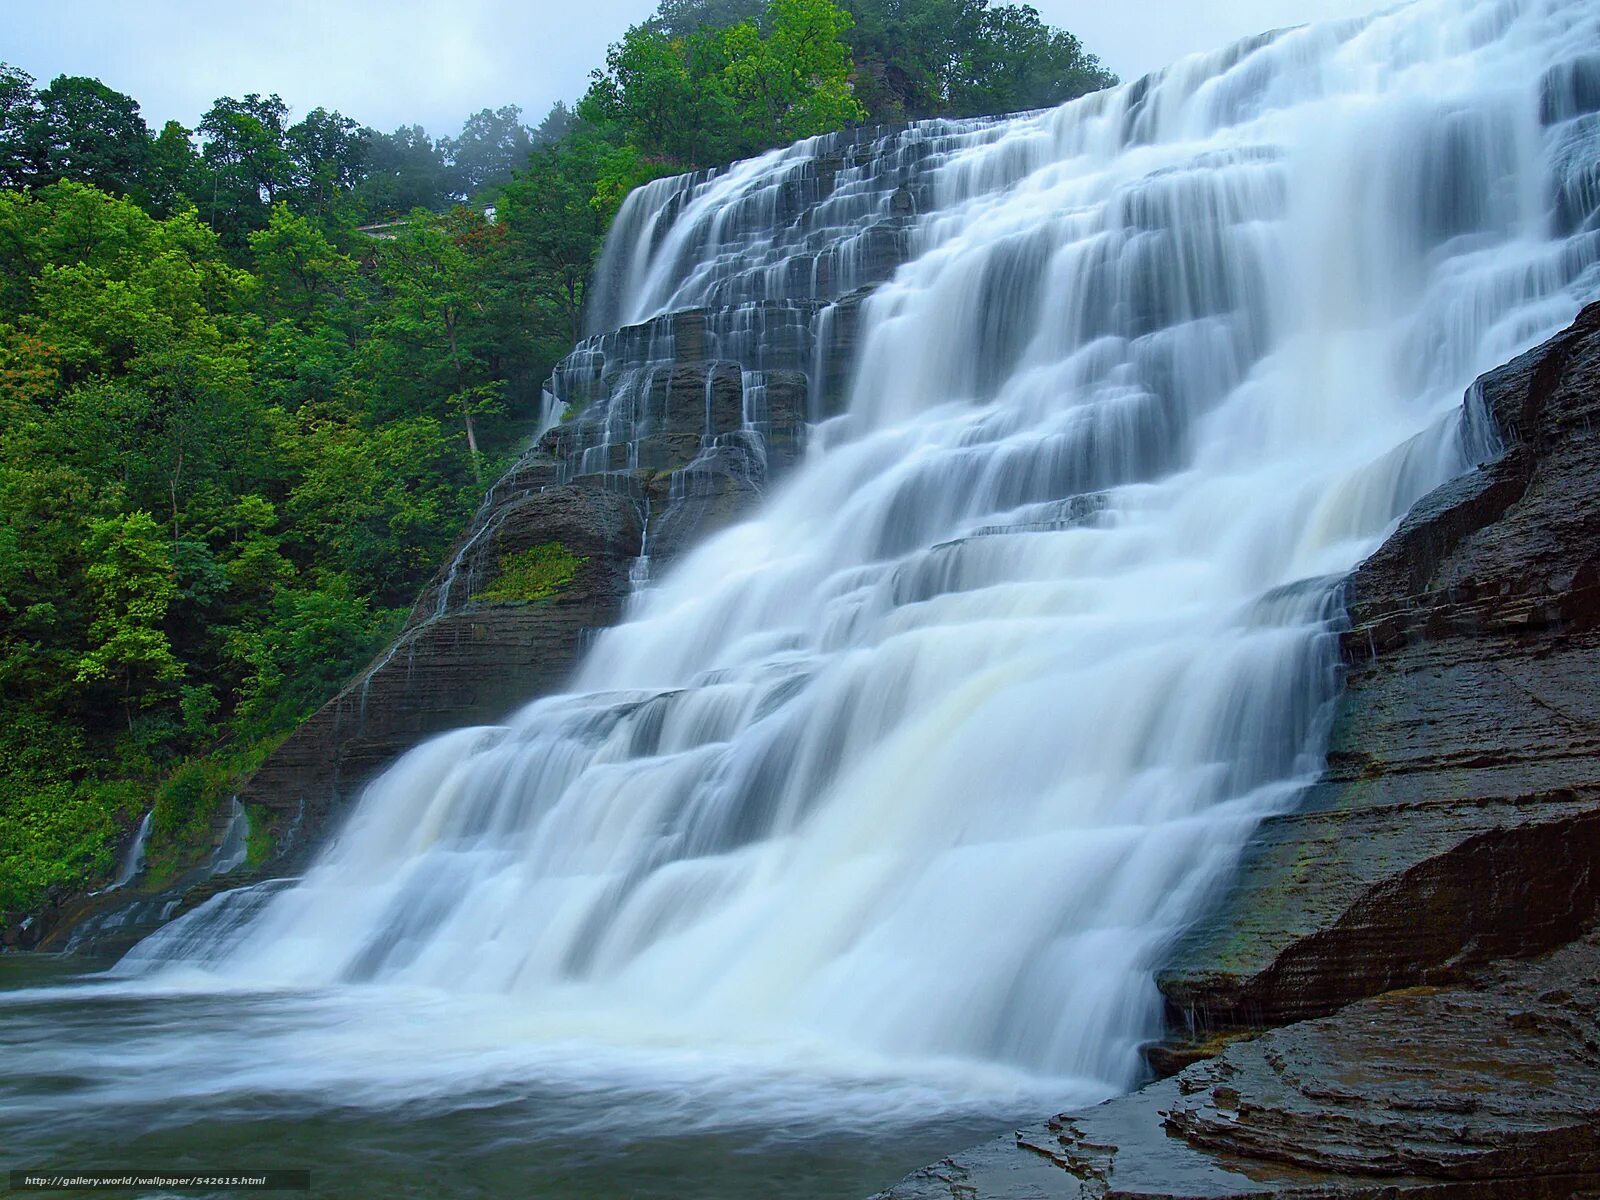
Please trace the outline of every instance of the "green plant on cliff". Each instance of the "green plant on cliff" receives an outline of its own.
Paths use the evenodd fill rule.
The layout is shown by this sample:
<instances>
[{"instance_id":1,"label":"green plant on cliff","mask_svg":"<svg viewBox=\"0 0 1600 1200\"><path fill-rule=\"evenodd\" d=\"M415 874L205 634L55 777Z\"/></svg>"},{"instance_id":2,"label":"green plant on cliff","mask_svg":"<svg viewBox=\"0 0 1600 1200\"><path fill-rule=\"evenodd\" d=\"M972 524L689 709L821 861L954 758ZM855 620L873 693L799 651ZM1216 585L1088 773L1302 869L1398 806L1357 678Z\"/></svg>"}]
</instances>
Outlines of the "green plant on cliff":
<instances>
[{"instance_id":1,"label":"green plant on cliff","mask_svg":"<svg viewBox=\"0 0 1600 1200\"><path fill-rule=\"evenodd\" d=\"M490 586L475 593L475 600L499 603L529 603L551 598L572 582L578 569L588 559L575 556L559 541L553 541L533 546L523 551L500 555L498 576Z\"/></svg>"},{"instance_id":2,"label":"green plant on cliff","mask_svg":"<svg viewBox=\"0 0 1600 1200\"><path fill-rule=\"evenodd\" d=\"M276 838L271 828L269 811L263 805L245 805L248 830L246 846L246 865L253 867L260 866L270 857L276 846Z\"/></svg>"},{"instance_id":3,"label":"green plant on cliff","mask_svg":"<svg viewBox=\"0 0 1600 1200\"><path fill-rule=\"evenodd\" d=\"M199 846L209 840L211 824L221 802L232 789L234 776L229 764L218 757L192 760L179 766L157 790L150 836L149 868L152 879L157 881L174 872L184 851Z\"/></svg>"}]
</instances>

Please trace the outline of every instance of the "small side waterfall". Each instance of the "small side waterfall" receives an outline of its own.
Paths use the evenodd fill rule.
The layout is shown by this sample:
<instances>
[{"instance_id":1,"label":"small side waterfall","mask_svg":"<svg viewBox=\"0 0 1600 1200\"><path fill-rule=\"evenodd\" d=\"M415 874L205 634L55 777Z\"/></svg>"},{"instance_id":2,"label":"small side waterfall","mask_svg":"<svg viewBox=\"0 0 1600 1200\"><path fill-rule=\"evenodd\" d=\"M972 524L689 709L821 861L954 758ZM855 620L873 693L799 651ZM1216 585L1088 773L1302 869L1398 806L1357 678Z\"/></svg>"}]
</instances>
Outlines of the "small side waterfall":
<instances>
[{"instance_id":1,"label":"small side waterfall","mask_svg":"<svg viewBox=\"0 0 1600 1200\"><path fill-rule=\"evenodd\" d=\"M1337 674L1338 584L1423 493L1470 466L1484 439L1459 418L1472 379L1562 326L1600 286L1600 11L1585 0L1420 0L1382 15L1258 38L1049 112L807 141L715 173L654 182L629 198L606 249L589 338L555 374L551 397L585 412L576 470L635 460L655 373L688 354L737 364L755 435L765 372L805 371L813 427L802 461L748 519L641 580L630 620L598 637L567 693L419 746L372 784L339 837L301 881L213 901L138 947L121 968L132 986L169 990L296 988L360 1019L373 1061L355 1055L347 1016L297 1016L290 1064L227 1074L238 1085L339 1088L340 1104L528 1077L587 1095L628 1084L674 1098L663 1128L762 1119L802 1128L845 1112L916 1121L936 1108L1080 1103L1130 1086L1160 1014L1151 971L1232 864L1255 823L1317 775ZM372 986L396 997L448 997L472 1018L403 1018ZM398 1048L426 1027L427 1056Z\"/></svg>"},{"instance_id":2,"label":"small side waterfall","mask_svg":"<svg viewBox=\"0 0 1600 1200\"><path fill-rule=\"evenodd\" d=\"M152 808L145 813L122 857L116 877L102 891L111 891L123 888L131 882L143 871L145 862L145 849L154 813Z\"/></svg>"}]
</instances>

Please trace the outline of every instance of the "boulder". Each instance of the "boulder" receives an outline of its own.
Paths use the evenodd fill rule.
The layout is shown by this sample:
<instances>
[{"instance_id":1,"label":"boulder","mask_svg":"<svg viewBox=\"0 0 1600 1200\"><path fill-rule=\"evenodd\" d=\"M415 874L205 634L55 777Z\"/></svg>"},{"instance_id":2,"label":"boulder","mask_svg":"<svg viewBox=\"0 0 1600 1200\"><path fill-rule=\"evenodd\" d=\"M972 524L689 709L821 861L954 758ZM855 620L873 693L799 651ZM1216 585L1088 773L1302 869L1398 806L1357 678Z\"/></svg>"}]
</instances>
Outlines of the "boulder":
<instances>
[{"instance_id":1,"label":"boulder","mask_svg":"<svg viewBox=\"0 0 1600 1200\"><path fill-rule=\"evenodd\" d=\"M1600 938L1590 936L1536 961L1505 964L1455 988L1399 990L1350 1005L1338 1014L1269 1032L1131 1095L1025 1129L912 1174L877 1200L1258 1200L1263 1197L1303 1197L1307 1200L1560 1200L1600 1196Z\"/></svg>"}]
</instances>

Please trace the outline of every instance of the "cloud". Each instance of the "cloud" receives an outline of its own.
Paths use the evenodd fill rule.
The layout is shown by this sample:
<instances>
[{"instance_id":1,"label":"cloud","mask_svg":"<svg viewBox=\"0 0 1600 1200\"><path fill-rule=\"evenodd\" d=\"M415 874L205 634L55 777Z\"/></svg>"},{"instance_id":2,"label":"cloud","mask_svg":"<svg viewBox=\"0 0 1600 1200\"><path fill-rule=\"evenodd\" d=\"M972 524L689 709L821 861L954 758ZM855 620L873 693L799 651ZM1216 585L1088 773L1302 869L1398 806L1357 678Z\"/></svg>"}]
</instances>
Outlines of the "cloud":
<instances>
[{"instance_id":1,"label":"cloud","mask_svg":"<svg viewBox=\"0 0 1600 1200\"><path fill-rule=\"evenodd\" d=\"M419 122L435 132L452 132L475 110L512 103L536 120L558 99L574 100L585 89L588 70L603 61L606 44L654 9L654 0L583 0L581 7L549 0L459 0L448 5L417 0L392 0L381 6L344 0L283 0L271 6L238 6L183 0L130 4L123 0L53 0L49 3L6 3L0 13L0 56L44 82L60 73L92 75L138 99L152 125L174 118L192 126L217 96L277 92L300 114L320 104L382 129Z\"/></svg>"},{"instance_id":2,"label":"cloud","mask_svg":"<svg viewBox=\"0 0 1600 1200\"><path fill-rule=\"evenodd\" d=\"M469 113L515 103L534 122L557 100L574 101L586 87L588 70L602 63L606 45L655 9L655 0L425 0L281 0L273 5L234 5L196 0L52 0L48 3L0 0L0 56L44 82L62 73L94 76L139 100L152 126L174 118L191 127L218 96L278 92L298 115L320 105L384 130L416 122L436 134L455 132ZM1373 0L1191 0L1033 0L1046 20L1074 31L1109 67L1130 78L1190 52L1207 49L1264 29L1367 10Z\"/></svg>"}]
</instances>

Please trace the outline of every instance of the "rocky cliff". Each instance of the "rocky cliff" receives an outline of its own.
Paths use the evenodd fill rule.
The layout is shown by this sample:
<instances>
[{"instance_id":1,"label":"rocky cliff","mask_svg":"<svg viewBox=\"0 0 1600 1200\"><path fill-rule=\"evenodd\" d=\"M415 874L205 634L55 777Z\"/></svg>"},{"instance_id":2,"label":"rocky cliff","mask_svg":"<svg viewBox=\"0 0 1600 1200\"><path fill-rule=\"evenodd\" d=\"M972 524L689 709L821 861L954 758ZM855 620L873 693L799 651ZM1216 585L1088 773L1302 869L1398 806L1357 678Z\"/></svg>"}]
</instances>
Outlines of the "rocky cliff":
<instances>
[{"instance_id":1,"label":"rocky cliff","mask_svg":"<svg viewBox=\"0 0 1600 1200\"><path fill-rule=\"evenodd\" d=\"M590 324L598 328L556 367L546 391L564 413L493 487L412 610L403 631L369 666L292 734L248 781L238 800L268 826L274 851L259 869L192 873L163 891L56 897L18 937L23 946L119 952L163 922L223 889L300 869L362 786L405 751L434 732L502 720L513 709L563 686L589 638L622 617L629 594L698 540L745 513L801 454L808 426L830 415L854 356L859 306L908 253L907 230L929 186L919 173L938 143L897 130L860 130L824 138L780 168L780 185L754 202L718 214L717 231L726 251L705 271L691 253L679 267L693 276L697 303L613 329L616 261L601 262ZM554 554L575 565L548 595L518 596L514 566L529 552ZM658 181L661 207L639 206L646 217L672 216L715 172Z\"/></svg>"},{"instance_id":2,"label":"rocky cliff","mask_svg":"<svg viewBox=\"0 0 1600 1200\"><path fill-rule=\"evenodd\" d=\"M1294 809L1262 824L1225 894L1174 950L1158 981L1168 1001L1172 1038L1148 1055L1157 1071L1193 1066L1129 1096L1034 1127L927 1168L882 1195L893 1200L1010 1197L1567 1197L1600 1194L1600 866L1600 376L1600 305L1589 306L1566 332L1480 380L1467 397L1466 431L1493 454L1484 466L1427 496L1348 583L1347 673L1323 778Z\"/></svg>"},{"instance_id":3,"label":"rocky cliff","mask_svg":"<svg viewBox=\"0 0 1600 1200\"><path fill-rule=\"evenodd\" d=\"M800 454L808 423L827 416L852 360L859 302L905 259L908 228L927 187L918 174L933 144L896 130L860 130L817 140L814 153L794 156L771 193L716 215L722 253L706 268L690 245L684 265L697 291L681 283L666 313L622 324L615 255L633 244L633 236L614 236L598 271L588 337L555 370L546 390L567 412L488 493L474 519L418 601L403 632L361 675L296 731L252 778L240 799L268 813L277 845L272 869L292 868L316 846L328 822L376 772L430 733L503 718L511 709L562 686L587 639L622 616L629 591L692 544L745 512ZM555 545L579 561L574 577L551 596L526 601L506 597L503 566L521 552ZM652 184L661 204L630 208L641 220L674 215L715 171ZM837 221L818 220L817 210L848 209Z\"/></svg>"},{"instance_id":4,"label":"rocky cliff","mask_svg":"<svg viewBox=\"0 0 1600 1200\"><path fill-rule=\"evenodd\" d=\"M240 798L271 813L282 852L279 868L314 846L325 824L373 774L429 734L466 725L496 722L518 705L558 687L570 673L588 636L618 620L641 571L660 569L696 538L730 521L754 502L794 459L803 438L807 380L798 370L767 371L756 384L735 362L703 357L707 347L693 335L705 316L691 311L670 318L673 346L664 354L645 328L627 330L593 366L595 398L573 420L550 429L490 491L473 521L415 605L405 629L371 666L291 735L254 776ZM576 560L571 578L545 596L519 597L507 566L540 547Z\"/></svg>"}]
</instances>

